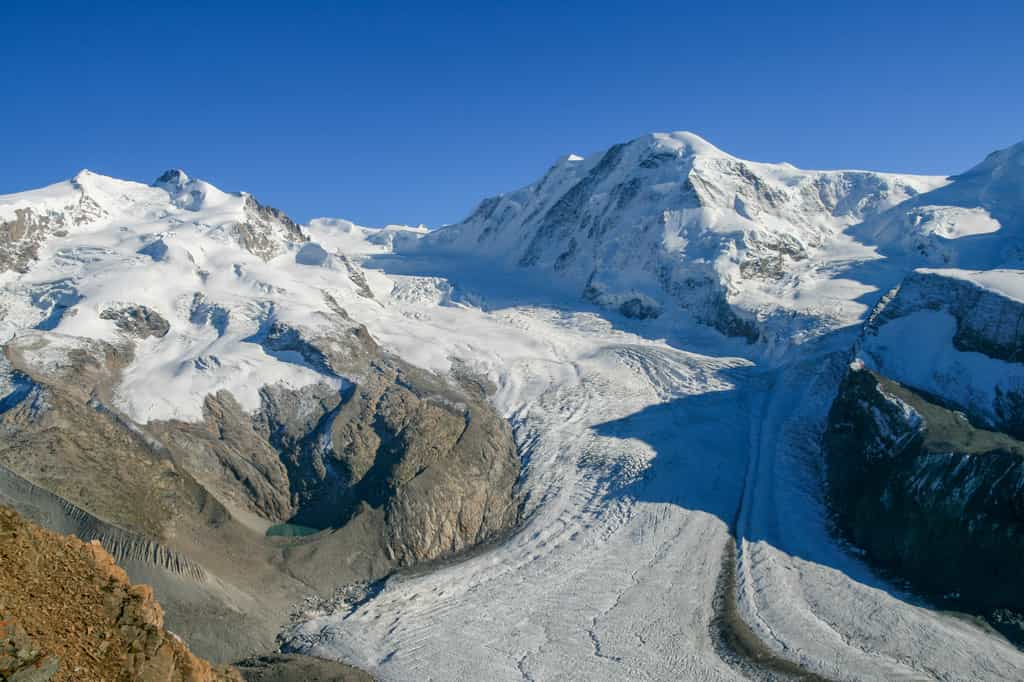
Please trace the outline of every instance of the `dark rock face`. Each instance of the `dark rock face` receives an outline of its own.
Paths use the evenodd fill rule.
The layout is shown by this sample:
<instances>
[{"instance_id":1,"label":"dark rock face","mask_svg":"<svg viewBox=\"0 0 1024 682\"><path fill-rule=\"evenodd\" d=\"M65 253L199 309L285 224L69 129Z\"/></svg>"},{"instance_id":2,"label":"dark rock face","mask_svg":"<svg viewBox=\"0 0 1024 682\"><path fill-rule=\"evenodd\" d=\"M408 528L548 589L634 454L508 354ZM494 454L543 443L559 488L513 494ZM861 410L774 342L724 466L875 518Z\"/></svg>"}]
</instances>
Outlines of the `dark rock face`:
<instances>
[{"instance_id":1,"label":"dark rock face","mask_svg":"<svg viewBox=\"0 0 1024 682\"><path fill-rule=\"evenodd\" d=\"M650 303L638 297L629 299L621 304L619 308L620 312L625 316L634 319L652 319L657 317L661 314L661 310L659 306L650 304Z\"/></svg>"},{"instance_id":2,"label":"dark rock face","mask_svg":"<svg viewBox=\"0 0 1024 682\"><path fill-rule=\"evenodd\" d=\"M1020 615L1024 608L1024 588L1019 579L1019 567L1024 559L1024 412L1024 399L1014 378L1024 342L1024 304L962 278L915 271L880 301L866 323L856 351L867 364L856 363L845 377L830 411L822 443L827 466L828 494L839 532L864 549L871 560L908 580L914 588L955 609L981 614L1015 641L1024 641ZM913 320L906 328L944 335L927 343L949 343L948 352L938 353L924 371L912 366L917 334L884 333L885 326ZM963 353L980 354L1002 362L1005 376L973 375L963 364Z\"/></svg>"},{"instance_id":3,"label":"dark rock face","mask_svg":"<svg viewBox=\"0 0 1024 682\"><path fill-rule=\"evenodd\" d=\"M453 385L381 352L362 326L339 321L338 337L317 337L276 322L266 340L275 351L295 351L326 373L358 379L337 393L313 386L298 392L269 387L263 391L263 407L253 419L252 429L278 454L286 469L291 516L282 520L317 528L341 527L363 514L382 515L388 557L402 566L456 552L503 531L515 522L518 510L513 490L520 466L508 425L485 403L485 396L468 387Z\"/></svg>"},{"instance_id":4,"label":"dark rock face","mask_svg":"<svg viewBox=\"0 0 1024 682\"><path fill-rule=\"evenodd\" d=\"M869 557L910 580L919 589L940 597L952 595L957 608L988 613L998 609L1024 610L1024 584L1018 579L1024 556L1024 443L1006 434L976 428L962 414L928 401L914 392L867 370L850 370L831 409L823 440L828 469L828 494L841 532L868 552Z\"/></svg>"},{"instance_id":5,"label":"dark rock face","mask_svg":"<svg viewBox=\"0 0 1024 682\"><path fill-rule=\"evenodd\" d=\"M99 315L101 319L111 320L120 331L132 337L142 339L150 337L160 338L166 335L170 329L169 323L160 314L144 305L116 305L105 308Z\"/></svg>"},{"instance_id":6,"label":"dark rock face","mask_svg":"<svg viewBox=\"0 0 1024 682\"><path fill-rule=\"evenodd\" d=\"M189 179L186 173L180 169L169 169L160 175L153 183L154 186L159 186L180 187L187 183Z\"/></svg>"},{"instance_id":7,"label":"dark rock face","mask_svg":"<svg viewBox=\"0 0 1024 682\"><path fill-rule=\"evenodd\" d=\"M358 294L363 297L371 299L374 298L374 294L367 281L363 270L351 261L348 257L343 254L338 254L338 258L347 271L351 282L356 285Z\"/></svg>"},{"instance_id":8,"label":"dark rock face","mask_svg":"<svg viewBox=\"0 0 1024 682\"><path fill-rule=\"evenodd\" d=\"M29 263L37 258L39 245L52 229L58 229L64 224L61 214L49 215L37 215L29 209L20 209L15 212L15 219L0 223L0 243L4 249L0 253L0 271L26 272Z\"/></svg>"},{"instance_id":9,"label":"dark rock face","mask_svg":"<svg viewBox=\"0 0 1024 682\"><path fill-rule=\"evenodd\" d=\"M334 335L320 336L274 321L262 342L274 352L296 354L328 376L347 377L340 392L325 383L294 389L268 385L262 391L262 408L247 415L227 391L206 397L203 423L155 422L139 427L110 408L109 394L120 368L131 360L131 352L99 341L69 353L70 361L57 375L37 370L23 357L51 342L45 334L21 338L7 349L14 368L25 377L21 391L3 404L0 427L5 436L0 459L14 470L118 524L160 539L172 533L177 516L197 514L206 523L237 509L274 523L287 522L318 528L339 528L367 513L377 521L388 560L403 566L456 552L503 531L516 521L519 506L513 491L520 467L508 425L489 407L478 383L443 380L381 352L362 326L339 317ZM154 313L140 306L118 315L115 322L139 339L152 333ZM111 474L101 462L106 457L118 464ZM91 484L79 491L75 486L85 479Z\"/></svg>"},{"instance_id":10,"label":"dark rock face","mask_svg":"<svg viewBox=\"0 0 1024 682\"><path fill-rule=\"evenodd\" d=\"M177 524L186 516L202 524L218 522L226 513L189 474L173 463L161 446L110 408L109 382L131 358L131 353L102 342L94 342L68 353L66 364L55 371L33 365L31 353L52 343L50 336L42 333L20 337L5 348L7 358L21 378L21 390L5 403L0 419L0 463L27 479L115 525L160 541L172 535Z\"/></svg>"}]
</instances>

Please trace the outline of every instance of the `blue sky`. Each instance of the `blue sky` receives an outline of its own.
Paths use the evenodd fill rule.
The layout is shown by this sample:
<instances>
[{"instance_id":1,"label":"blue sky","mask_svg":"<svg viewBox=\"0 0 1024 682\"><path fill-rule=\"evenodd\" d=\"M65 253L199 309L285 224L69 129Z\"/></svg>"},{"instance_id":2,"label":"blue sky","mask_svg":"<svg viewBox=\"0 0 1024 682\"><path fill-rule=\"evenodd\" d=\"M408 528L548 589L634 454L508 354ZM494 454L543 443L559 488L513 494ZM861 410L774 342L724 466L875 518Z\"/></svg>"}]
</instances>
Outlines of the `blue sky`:
<instances>
[{"instance_id":1,"label":"blue sky","mask_svg":"<svg viewBox=\"0 0 1024 682\"><path fill-rule=\"evenodd\" d=\"M990 151L1024 139L1024 2L760 2L420 3L145 3L60 3L3 1L0 75L4 96L0 111L0 194L65 180L81 168L149 182L167 167L180 167L227 190L247 190L301 220L320 215L342 216L367 224L394 222L441 224L462 219L480 198L531 182L563 153L590 153L650 131L690 129L737 156L810 168L851 167L931 173L963 171Z\"/></svg>"}]
</instances>

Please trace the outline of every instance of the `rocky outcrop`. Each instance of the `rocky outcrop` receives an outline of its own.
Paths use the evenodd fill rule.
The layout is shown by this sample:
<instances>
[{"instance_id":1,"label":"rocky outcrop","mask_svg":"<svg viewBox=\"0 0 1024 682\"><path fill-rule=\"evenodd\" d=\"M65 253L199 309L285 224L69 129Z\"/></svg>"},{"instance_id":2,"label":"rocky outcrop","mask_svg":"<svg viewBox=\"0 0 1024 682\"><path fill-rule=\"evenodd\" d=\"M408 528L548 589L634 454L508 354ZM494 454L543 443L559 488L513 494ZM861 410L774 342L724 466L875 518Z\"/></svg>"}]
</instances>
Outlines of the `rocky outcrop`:
<instances>
[{"instance_id":1,"label":"rocky outcrop","mask_svg":"<svg viewBox=\"0 0 1024 682\"><path fill-rule=\"evenodd\" d=\"M234 668L216 668L193 655L179 639L164 629L164 613L147 585L132 585L123 571L97 541L86 542L47 531L19 517L13 510L0 506L0 582L4 587L0 595L0 679L22 682L50 680L113 682L211 682L243 679Z\"/></svg>"},{"instance_id":2,"label":"rocky outcrop","mask_svg":"<svg viewBox=\"0 0 1024 682\"><path fill-rule=\"evenodd\" d=\"M489 404L488 383L463 368L447 376L423 371L384 351L337 301L360 307L375 295L357 260L313 244L293 220L246 194L232 194L172 170L148 186L82 172L73 182L0 198L0 255L24 270L38 253L53 256L31 279L7 276L0 309L0 501L52 529L103 543L135 580L151 584L166 608L168 625L204 657L224 662L270 650L291 605L310 594L354 582L377 581L398 568L449 556L507 531L518 519L516 484L521 467L509 427ZM36 248L52 237L68 240L58 248Z\"/></svg>"},{"instance_id":3,"label":"rocky outcrop","mask_svg":"<svg viewBox=\"0 0 1024 682\"><path fill-rule=\"evenodd\" d=\"M351 398L341 407L331 429L332 441L338 445L338 459L349 484L340 508L352 516L367 508L383 510L387 552L400 565L408 565L458 552L508 529L517 519L518 507L513 491L520 467L507 424L467 391L447 385L393 358L377 366L377 374L364 384L357 386Z\"/></svg>"},{"instance_id":4,"label":"rocky outcrop","mask_svg":"<svg viewBox=\"0 0 1024 682\"><path fill-rule=\"evenodd\" d=\"M48 209L42 211L27 207L14 209L11 216L5 219L0 215L0 272L12 270L16 272L26 272L32 261L37 259L40 245L49 238L66 236L73 227L93 222L104 215L103 209L92 199L83 192L76 182L72 181L72 185L79 191L76 200L59 210Z\"/></svg>"},{"instance_id":5,"label":"rocky outcrop","mask_svg":"<svg viewBox=\"0 0 1024 682\"><path fill-rule=\"evenodd\" d=\"M916 273L883 299L870 317L856 351L858 356L843 380L832 404L822 442L827 466L827 490L838 530L881 566L908 580L916 589L961 610L984 614L1011 636L1020 639L1024 631L1014 625L1024 608L1024 589L1017 577L1024 554L1024 450L1019 413L993 404L993 396L1006 400L1005 384L1020 370L1018 349L1024 344L1024 329L1019 325L1024 305L998 291L984 288L959 274Z\"/></svg>"},{"instance_id":6,"label":"rocky outcrop","mask_svg":"<svg viewBox=\"0 0 1024 682\"><path fill-rule=\"evenodd\" d=\"M6 345L6 356L20 378L21 389L11 396L0 415L0 462L20 475L116 525L160 541L174 535L176 525L185 517L199 519L201 524L215 523L227 513L189 473L171 461L167 451L146 433L110 407L120 367L131 359L131 351L98 341L87 342L49 333L37 333L18 337Z\"/></svg>"},{"instance_id":7,"label":"rocky outcrop","mask_svg":"<svg viewBox=\"0 0 1024 682\"><path fill-rule=\"evenodd\" d=\"M251 195L245 194L243 207L246 219L233 226L233 234L243 248L266 261L282 253L284 242L301 243L309 240L297 224L281 211L275 208L261 204Z\"/></svg>"},{"instance_id":8,"label":"rocky outcrop","mask_svg":"<svg viewBox=\"0 0 1024 682\"><path fill-rule=\"evenodd\" d=\"M253 340L281 357L297 358L326 376L342 378L341 391L324 382L296 389L271 384L260 391L262 408L249 415L226 390L206 397L203 422L157 421L139 426L117 412L113 395L120 369L132 360L132 348L41 332L21 335L7 344L7 358L22 380L20 392L12 393L0 417L0 462L32 481L122 527L159 540L172 536L178 524L215 524L232 510L255 515L271 524L287 522L315 528L338 528L372 509L380 513L387 559L403 566L458 551L503 531L516 521L517 504L513 491L520 467L508 425L489 406L478 385L435 377L381 351L367 332L338 308L320 328L304 328L273 319ZM108 316L131 339L164 334L166 321L144 306L120 306Z\"/></svg>"},{"instance_id":9,"label":"rocky outcrop","mask_svg":"<svg viewBox=\"0 0 1024 682\"><path fill-rule=\"evenodd\" d=\"M272 352L297 354L326 374L347 378L340 393L323 384L295 390L272 385L262 389L262 408L253 415L245 415L228 393L207 397L204 424L160 423L149 426L180 462L218 496L270 520L314 528L339 528L366 514L380 522L388 560L402 566L456 552L504 531L516 521L519 506L513 491L520 467L508 425L490 409L475 384L447 382L380 351L363 327L339 316L333 334L272 322L261 341Z\"/></svg>"},{"instance_id":10,"label":"rocky outcrop","mask_svg":"<svg viewBox=\"0 0 1024 682\"><path fill-rule=\"evenodd\" d=\"M201 180L191 178L181 169L172 169L162 173L151 185L166 191L173 207L199 213L211 202L224 204L225 200L237 207L241 217L226 224L211 225L218 231L224 229L236 243L250 253L266 261L284 253L290 244L299 244L309 241L300 226L280 210L260 203L250 193L227 194ZM149 246L144 253L151 256L162 251L160 246Z\"/></svg>"},{"instance_id":11,"label":"rocky outcrop","mask_svg":"<svg viewBox=\"0 0 1024 682\"><path fill-rule=\"evenodd\" d=\"M867 370L849 372L832 407L824 440L828 469L828 491L840 528L854 543L868 551L869 556L907 578L919 588L936 595L957 595L957 602L974 610L1024 609L1024 587L1016 577L1024 557L1024 443L1006 435L974 428L965 418Z\"/></svg>"},{"instance_id":12,"label":"rocky outcrop","mask_svg":"<svg viewBox=\"0 0 1024 682\"><path fill-rule=\"evenodd\" d=\"M169 323L160 314L144 305L122 304L106 306L99 314L100 319L112 321L119 331L132 337L140 339L151 337L161 338L167 334L170 328Z\"/></svg>"}]
</instances>

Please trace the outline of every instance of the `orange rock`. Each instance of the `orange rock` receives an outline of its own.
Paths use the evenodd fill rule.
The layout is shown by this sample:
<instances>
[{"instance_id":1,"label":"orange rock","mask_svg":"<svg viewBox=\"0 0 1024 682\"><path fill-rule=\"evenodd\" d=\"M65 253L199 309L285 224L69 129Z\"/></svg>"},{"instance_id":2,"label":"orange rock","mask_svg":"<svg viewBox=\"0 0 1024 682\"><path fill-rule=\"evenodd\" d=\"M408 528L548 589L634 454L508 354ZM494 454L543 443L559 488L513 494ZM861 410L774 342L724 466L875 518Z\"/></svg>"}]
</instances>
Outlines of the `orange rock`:
<instances>
[{"instance_id":1,"label":"orange rock","mask_svg":"<svg viewBox=\"0 0 1024 682\"><path fill-rule=\"evenodd\" d=\"M10 666L36 665L54 674L50 679L80 682L106 682L139 680L145 682L240 682L242 678L232 667L215 667L193 655L178 638L163 629L164 615L149 585L131 585L126 574L97 541L83 542L73 537L65 537L37 527L6 508L0 506L0 582L5 588L0 599L0 680L14 672ZM2 654L13 647L13 651L34 651L33 656L25 660Z\"/></svg>"}]
</instances>

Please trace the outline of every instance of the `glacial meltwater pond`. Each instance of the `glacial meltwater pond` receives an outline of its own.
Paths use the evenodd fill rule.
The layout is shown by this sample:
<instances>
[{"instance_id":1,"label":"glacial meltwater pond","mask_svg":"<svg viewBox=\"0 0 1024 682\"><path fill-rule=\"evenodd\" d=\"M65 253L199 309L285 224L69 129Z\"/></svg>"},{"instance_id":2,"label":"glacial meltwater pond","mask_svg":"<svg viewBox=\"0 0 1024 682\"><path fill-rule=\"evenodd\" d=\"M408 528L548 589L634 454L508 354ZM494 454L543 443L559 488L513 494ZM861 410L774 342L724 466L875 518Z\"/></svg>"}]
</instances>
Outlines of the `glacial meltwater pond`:
<instances>
[{"instance_id":1,"label":"glacial meltwater pond","mask_svg":"<svg viewBox=\"0 0 1024 682\"><path fill-rule=\"evenodd\" d=\"M266 530L266 536L270 537L274 536L287 537L300 537L314 534L320 531L320 529L295 524L285 523L271 526Z\"/></svg>"}]
</instances>

